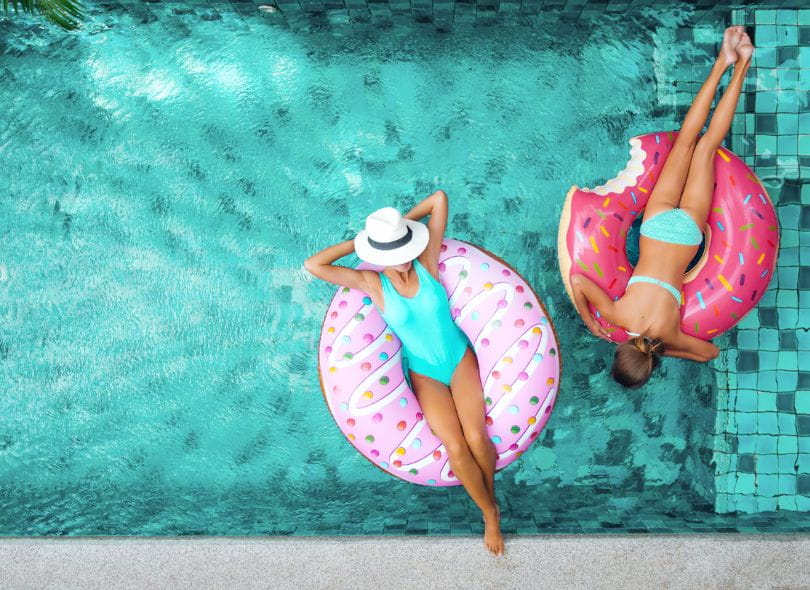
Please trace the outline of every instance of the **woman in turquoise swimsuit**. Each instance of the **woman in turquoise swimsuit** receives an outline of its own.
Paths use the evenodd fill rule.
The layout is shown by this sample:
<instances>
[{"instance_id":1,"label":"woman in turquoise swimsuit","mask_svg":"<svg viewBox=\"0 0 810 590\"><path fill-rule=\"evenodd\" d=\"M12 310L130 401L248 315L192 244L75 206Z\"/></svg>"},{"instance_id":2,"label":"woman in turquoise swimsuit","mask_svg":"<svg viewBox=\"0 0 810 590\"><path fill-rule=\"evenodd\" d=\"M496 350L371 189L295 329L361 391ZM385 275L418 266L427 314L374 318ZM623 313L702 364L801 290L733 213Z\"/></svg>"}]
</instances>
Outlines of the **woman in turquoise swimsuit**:
<instances>
[{"instance_id":1,"label":"woman in turquoise swimsuit","mask_svg":"<svg viewBox=\"0 0 810 590\"><path fill-rule=\"evenodd\" d=\"M573 275L571 283L577 310L593 334L606 339L606 334L589 312L589 301L612 325L623 326L631 338L617 347L612 373L615 380L627 387L639 387L647 381L660 355L670 356L705 362L717 357L718 349L711 343L683 333L680 329L681 288L685 270L699 248L713 196L715 153L729 130L753 50L750 39L742 26L733 26L726 29L720 54L689 110L645 209L641 229L639 261L624 295L615 301L593 282L582 275ZM699 138L720 80L725 72L733 63L734 71L727 89L718 104L706 133Z\"/></svg>"},{"instance_id":2,"label":"woman in turquoise swimsuit","mask_svg":"<svg viewBox=\"0 0 810 590\"><path fill-rule=\"evenodd\" d=\"M411 209L403 218L397 210L389 207L376 211L366 219L366 228L353 239L327 248L305 260L305 268L316 277L337 285L361 290L369 295L390 327L400 339L409 362L411 383L428 424L446 448L451 468L473 500L483 512L485 525L484 542L492 554L503 555L504 546L494 488L494 477L497 452L486 431L484 400L477 359L465 335L453 321L446 293L439 281L438 262L448 216L448 200L444 191L437 191ZM383 268L380 272L347 268L332 263L355 250L359 258ZM428 215L430 219L426 225L417 221Z\"/></svg>"}]
</instances>

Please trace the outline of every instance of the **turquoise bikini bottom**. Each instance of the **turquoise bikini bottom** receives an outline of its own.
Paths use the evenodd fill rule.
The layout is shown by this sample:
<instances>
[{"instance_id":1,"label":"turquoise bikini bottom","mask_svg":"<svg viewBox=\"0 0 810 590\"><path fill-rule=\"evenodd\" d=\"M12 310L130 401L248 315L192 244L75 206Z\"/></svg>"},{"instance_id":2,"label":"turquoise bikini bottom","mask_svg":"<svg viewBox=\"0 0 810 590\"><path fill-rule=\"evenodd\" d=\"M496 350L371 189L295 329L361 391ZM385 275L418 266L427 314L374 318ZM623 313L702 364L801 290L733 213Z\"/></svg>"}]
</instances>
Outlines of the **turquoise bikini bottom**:
<instances>
[{"instance_id":1,"label":"turquoise bikini bottom","mask_svg":"<svg viewBox=\"0 0 810 590\"><path fill-rule=\"evenodd\" d=\"M680 208L673 208L658 214L643 222L640 228L640 235L664 242L682 245L699 245L702 240L702 232L690 215Z\"/></svg>"},{"instance_id":2,"label":"turquoise bikini bottom","mask_svg":"<svg viewBox=\"0 0 810 590\"><path fill-rule=\"evenodd\" d=\"M656 278L639 275L636 275L631 277L628 283L628 287L634 283L639 282L653 284L659 286L665 289L673 295L677 302L680 308L681 302L681 294L679 290L671 284Z\"/></svg>"}]
</instances>

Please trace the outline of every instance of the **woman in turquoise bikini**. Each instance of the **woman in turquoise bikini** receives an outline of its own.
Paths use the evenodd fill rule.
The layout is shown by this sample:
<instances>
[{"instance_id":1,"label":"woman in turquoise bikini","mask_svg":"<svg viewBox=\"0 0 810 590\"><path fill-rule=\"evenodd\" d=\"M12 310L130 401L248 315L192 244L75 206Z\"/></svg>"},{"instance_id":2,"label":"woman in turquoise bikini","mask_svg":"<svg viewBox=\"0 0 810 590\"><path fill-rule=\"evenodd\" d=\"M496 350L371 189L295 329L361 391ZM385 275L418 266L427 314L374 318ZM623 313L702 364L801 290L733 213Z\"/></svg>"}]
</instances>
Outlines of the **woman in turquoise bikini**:
<instances>
[{"instance_id":1,"label":"woman in turquoise bikini","mask_svg":"<svg viewBox=\"0 0 810 590\"><path fill-rule=\"evenodd\" d=\"M306 260L305 268L316 277L337 285L362 290L371 298L392 330L400 339L409 362L411 384L428 424L446 448L450 466L470 496L482 511L485 523L484 540L489 552L502 556L504 547L494 489L494 477L497 452L486 431L484 399L476 356L465 335L452 320L447 294L439 281L438 262L448 216L448 200L444 191L437 191L411 209L403 218L397 210L389 207L378 210L366 219L366 228L353 239L324 249ZM355 250L360 259L382 267L382 271L358 270L332 264ZM426 225L417 221L428 215L430 219Z\"/></svg>"},{"instance_id":2,"label":"woman in turquoise bikini","mask_svg":"<svg viewBox=\"0 0 810 590\"><path fill-rule=\"evenodd\" d=\"M573 275L571 284L577 310L593 334L606 339L606 334L589 312L589 301L612 325L623 326L631 338L617 347L612 373L615 380L627 387L639 387L647 381L657 363L659 354L704 362L714 359L718 353L717 347L708 342L683 333L680 329L681 288L685 270L696 253L701 242L713 195L715 153L729 130L753 50L750 39L742 26L732 26L725 30L720 55L690 108L645 209L641 229L639 260L624 295L615 301L593 282L582 275ZM733 64L734 71L727 89L718 104L706 133L698 138L709 114L712 101L723 72Z\"/></svg>"}]
</instances>

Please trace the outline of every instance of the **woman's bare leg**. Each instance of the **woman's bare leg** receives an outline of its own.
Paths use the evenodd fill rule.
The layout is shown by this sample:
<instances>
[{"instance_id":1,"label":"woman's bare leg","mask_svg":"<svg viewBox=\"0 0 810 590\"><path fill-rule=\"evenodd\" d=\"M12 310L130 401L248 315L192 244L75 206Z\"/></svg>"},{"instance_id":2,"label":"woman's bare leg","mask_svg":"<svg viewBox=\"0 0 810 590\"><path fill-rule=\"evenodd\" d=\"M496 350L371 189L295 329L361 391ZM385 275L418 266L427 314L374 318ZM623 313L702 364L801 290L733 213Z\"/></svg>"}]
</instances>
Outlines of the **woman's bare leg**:
<instances>
[{"instance_id":1,"label":"woman's bare leg","mask_svg":"<svg viewBox=\"0 0 810 590\"><path fill-rule=\"evenodd\" d=\"M717 150L729 131L750 62L753 49L749 36L745 32L737 48L739 56L729 85L715 109L708 130L697 143L690 165L688 177L679 206L692 216L702 229L709 213L713 196L714 178L714 162Z\"/></svg>"},{"instance_id":2,"label":"woman's bare leg","mask_svg":"<svg viewBox=\"0 0 810 590\"><path fill-rule=\"evenodd\" d=\"M502 554L504 542L500 529L500 517L494 487L494 478L497 452L487 432L486 423L486 409L477 360L474 352L468 347L467 351L453 374L450 387L466 441L481 470L495 510L489 513L484 510L485 534L485 542L494 554Z\"/></svg>"},{"instance_id":3,"label":"woman's bare leg","mask_svg":"<svg viewBox=\"0 0 810 590\"><path fill-rule=\"evenodd\" d=\"M673 208L678 206L689 171L690 162L700 133L708 118L716 91L720 81L727 68L733 63L731 56L743 33L743 26L733 26L726 29L720 54L694 100L684 119L674 145L668 156L645 209L644 214L645 219L653 216L664 210Z\"/></svg>"},{"instance_id":4,"label":"woman's bare leg","mask_svg":"<svg viewBox=\"0 0 810 590\"><path fill-rule=\"evenodd\" d=\"M487 487L493 502L497 504L494 489L494 477L497 452L487 432L486 423L486 409L477 360L474 352L468 347L466 353L457 367L451 381L450 388L465 438L471 451L483 473Z\"/></svg>"},{"instance_id":5,"label":"woman's bare leg","mask_svg":"<svg viewBox=\"0 0 810 590\"><path fill-rule=\"evenodd\" d=\"M411 379L417 399L430 427L445 446L451 468L469 495L485 515L497 514L497 508L492 500L482 472L467 444L449 388L434 379L411 372ZM485 531L485 544L491 552L498 555L503 553L503 539L498 525L495 535L489 526Z\"/></svg>"}]
</instances>

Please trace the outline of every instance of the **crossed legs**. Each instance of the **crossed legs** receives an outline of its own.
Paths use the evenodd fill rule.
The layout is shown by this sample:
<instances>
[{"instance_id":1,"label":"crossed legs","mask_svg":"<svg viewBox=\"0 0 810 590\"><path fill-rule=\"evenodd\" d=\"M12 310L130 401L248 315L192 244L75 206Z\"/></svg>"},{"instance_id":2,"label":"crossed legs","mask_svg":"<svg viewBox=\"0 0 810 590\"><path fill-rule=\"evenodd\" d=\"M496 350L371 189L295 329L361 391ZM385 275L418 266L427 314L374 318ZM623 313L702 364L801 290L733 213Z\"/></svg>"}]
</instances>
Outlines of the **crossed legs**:
<instances>
[{"instance_id":1,"label":"crossed legs","mask_svg":"<svg viewBox=\"0 0 810 590\"><path fill-rule=\"evenodd\" d=\"M495 555L503 554L504 543L499 524L499 513L494 492L494 477L497 452L486 431L485 408L477 361L474 353L468 348L462 360L456 369L449 388L438 381L416 373L410 373L415 393L424 414L432 430L445 446L451 469L484 515L485 527L484 538L487 548Z\"/></svg>"},{"instance_id":2,"label":"crossed legs","mask_svg":"<svg viewBox=\"0 0 810 590\"><path fill-rule=\"evenodd\" d=\"M668 156L645 209L644 218L648 219L665 210L680 206L688 212L702 228L708 215L712 194L714 174L713 165L715 152L727 133L730 126L748 66L752 50L750 39L741 26L733 26L726 29L720 54L694 100L687 113L673 147ZM699 135L709 116L713 99L720 81L727 68L736 63L731 81L716 109L707 133L699 139Z\"/></svg>"},{"instance_id":3,"label":"crossed legs","mask_svg":"<svg viewBox=\"0 0 810 590\"><path fill-rule=\"evenodd\" d=\"M736 48L738 57L729 85L715 109L709 126L706 132L697 143L692 157L686 182L680 202L680 207L692 217L700 228L704 227L710 210L714 189L714 164L716 152L729 130L735 111L748 68L753 50L750 39L744 32Z\"/></svg>"}]
</instances>

